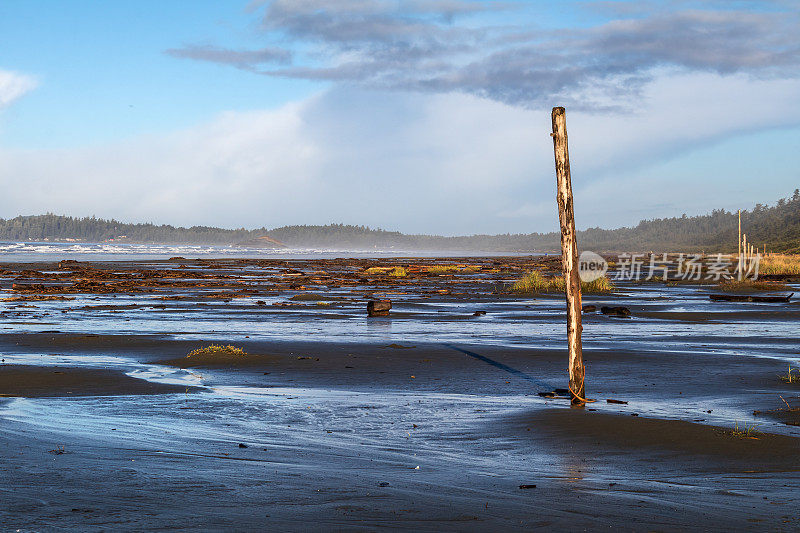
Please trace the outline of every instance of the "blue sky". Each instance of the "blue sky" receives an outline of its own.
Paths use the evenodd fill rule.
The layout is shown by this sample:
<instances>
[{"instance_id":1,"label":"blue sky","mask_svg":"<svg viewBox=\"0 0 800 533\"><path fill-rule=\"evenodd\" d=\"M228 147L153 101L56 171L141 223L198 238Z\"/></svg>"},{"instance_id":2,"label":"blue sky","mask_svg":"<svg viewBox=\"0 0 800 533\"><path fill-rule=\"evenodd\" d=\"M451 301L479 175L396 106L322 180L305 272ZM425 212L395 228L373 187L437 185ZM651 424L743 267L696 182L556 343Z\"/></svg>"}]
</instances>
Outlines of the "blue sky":
<instances>
[{"instance_id":1,"label":"blue sky","mask_svg":"<svg viewBox=\"0 0 800 533\"><path fill-rule=\"evenodd\" d=\"M462 0L278 0L263 2L135 2L0 0L0 182L6 192L0 200L0 217L51 212L163 223L256 227L288 224L344 222L414 232L454 234L547 231L557 228L549 121L550 106L567 106L578 226L629 226L641 219L748 207L789 195L800 183L800 8L795 1L485 2Z\"/></svg>"},{"instance_id":2,"label":"blue sky","mask_svg":"<svg viewBox=\"0 0 800 533\"><path fill-rule=\"evenodd\" d=\"M257 33L243 3L193 2L191 7L179 1L123 2L86 1L82 2L25 1L0 2L0 33L3 37L1 62L4 68L32 75L39 83L38 87L6 113L1 141L6 145L25 147L60 147L112 140L145 133L157 133L195 125L222 111L272 107L313 92L313 84L298 82L283 83L236 70L209 64L181 61L164 54L164 50L187 43L208 41L234 46L251 46L257 43Z\"/></svg>"}]
</instances>

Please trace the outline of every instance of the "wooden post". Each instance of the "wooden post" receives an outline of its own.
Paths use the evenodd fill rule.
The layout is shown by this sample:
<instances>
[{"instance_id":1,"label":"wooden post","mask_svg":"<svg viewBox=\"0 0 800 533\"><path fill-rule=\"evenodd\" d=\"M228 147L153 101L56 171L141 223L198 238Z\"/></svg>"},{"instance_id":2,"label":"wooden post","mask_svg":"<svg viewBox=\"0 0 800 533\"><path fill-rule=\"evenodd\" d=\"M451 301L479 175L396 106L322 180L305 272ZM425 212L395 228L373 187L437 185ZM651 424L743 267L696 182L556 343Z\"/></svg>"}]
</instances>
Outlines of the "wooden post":
<instances>
[{"instance_id":1,"label":"wooden post","mask_svg":"<svg viewBox=\"0 0 800 533\"><path fill-rule=\"evenodd\" d=\"M742 244L741 221L741 210L738 210L738 269L737 277L738 281L742 281L742 270L743 266L742 261Z\"/></svg>"},{"instance_id":2,"label":"wooden post","mask_svg":"<svg viewBox=\"0 0 800 533\"><path fill-rule=\"evenodd\" d=\"M748 256L747 249L748 251L747 242L747 238L746 234L743 234L743 241L742 245L743 249L743 267L746 274L747 271ZM743 275L743 279L746 279L746 276Z\"/></svg>"},{"instance_id":3,"label":"wooden post","mask_svg":"<svg viewBox=\"0 0 800 533\"><path fill-rule=\"evenodd\" d=\"M571 181L565 111L564 107L555 107L552 111L552 134L554 145L555 162L557 181L557 200L561 233L562 263L565 280L567 311L567 328L569 359L569 387L572 404L584 404L586 395L584 385L585 370L583 362L581 337L582 329L581 317L582 299L574 218L573 197Z\"/></svg>"}]
</instances>

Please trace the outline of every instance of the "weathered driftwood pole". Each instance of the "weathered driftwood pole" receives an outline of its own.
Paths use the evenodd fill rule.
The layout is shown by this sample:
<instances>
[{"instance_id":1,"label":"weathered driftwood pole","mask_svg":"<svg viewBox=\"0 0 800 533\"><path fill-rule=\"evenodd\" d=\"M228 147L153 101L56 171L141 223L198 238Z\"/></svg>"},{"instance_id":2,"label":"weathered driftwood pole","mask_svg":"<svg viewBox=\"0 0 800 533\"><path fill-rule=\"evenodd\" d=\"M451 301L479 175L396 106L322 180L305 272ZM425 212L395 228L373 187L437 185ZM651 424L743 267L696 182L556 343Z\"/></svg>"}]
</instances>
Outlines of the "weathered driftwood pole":
<instances>
[{"instance_id":1,"label":"weathered driftwood pole","mask_svg":"<svg viewBox=\"0 0 800 533\"><path fill-rule=\"evenodd\" d=\"M741 220L741 210L738 210L738 260L737 277L738 281L742 281L742 270L743 266L742 261L742 243Z\"/></svg>"},{"instance_id":2,"label":"weathered driftwood pole","mask_svg":"<svg viewBox=\"0 0 800 533\"><path fill-rule=\"evenodd\" d=\"M585 403L585 390L584 385L585 369L583 363L581 337L582 329L581 318L582 300L574 217L573 200L568 149L565 111L564 107L555 107L552 111L552 134L554 145L555 162L557 181L557 199L561 233L562 263L565 280L567 311L567 328L569 359L569 388L573 405Z\"/></svg>"},{"instance_id":3,"label":"weathered driftwood pole","mask_svg":"<svg viewBox=\"0 0 800 533\"><path fill-rule=\"evenodd\" d=\"M746 234L743 234L743 265L744 273L742 279L746 279L747 268L748 262L748 247L747 238Z\"/></svg>"}]
</instances>

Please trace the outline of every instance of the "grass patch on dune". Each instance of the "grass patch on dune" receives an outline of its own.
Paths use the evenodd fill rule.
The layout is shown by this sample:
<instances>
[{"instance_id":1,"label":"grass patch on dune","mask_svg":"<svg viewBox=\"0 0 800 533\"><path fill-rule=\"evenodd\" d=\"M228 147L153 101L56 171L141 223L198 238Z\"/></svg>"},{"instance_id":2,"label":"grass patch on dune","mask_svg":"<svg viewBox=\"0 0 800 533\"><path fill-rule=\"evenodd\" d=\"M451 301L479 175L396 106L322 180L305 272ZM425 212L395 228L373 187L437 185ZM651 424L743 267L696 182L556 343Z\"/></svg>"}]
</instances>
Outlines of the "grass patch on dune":
<instances>
[{"instance_id":1,"label":"grass patch on dune","mask_svg":"<svg viewBox=\"0 0 800 533\"><path fill-rule=\"evenodd\" d=\"M581 282L582 293L591 294L601 294L614 292L615 287L606 275L590 282Z\"/></svg>"},{"instance_id":2,"label":"grass patch on dune","mask_svg":"<svg viewBox=\"0 0 800 533\"><path fill-rule=\"evenodd\" d=\"M565 292L565 282L562 276L547 277L537 270L532 270L527 273L518 281L511 286L511 292L524 294L541 293L552 293ZM605 276L590 282L581 282L581 291L585 294L604 294L613 292L614 287L610 280Z\"/></svg>"},{"instance_id":3,"label":"grass patch on dune","mask_svg":"<svg viewBox=\"0 0 800 533\"><path fill-rule=\"evenodd\" d=\"M476 273L481 271L481 267L476 265L456 264L447 264L443 265L422 266L421 269L428 274L436 275L457 274L455 273L467 274Z\"/></svg>"},{"instance_id":4,"label":"grass patch on dune","mask_svg":"<svg viewBox=\"0 0 800 533\"><path fill-rule=\"evenodd\" d=\"M243 349L235 347L231 345L210 345L205 347L199 348L192 351L187 355L187 358L214 357L244 356L248 354Z\"/></svg>"},{"instance_id":5,"label":"grass patch on dune","mask_svg":"<svg viewBox=\"0 0 800 533\"><path fill-rule=\"evenodd\" d=\"M391 277L406 277L408 274L407 270L403 267L397 266L399 267L395 267L387 274Z\"/></svg>"},{"instance_id":6,"label":"grass patch on dune","mask_svg":"<svg viewBox=\"0 0 800 533\"><path fill-rule=\"evenodd\" d=\"M370 275L374 276L379 275L386 275L392 277L406 277L408 274L407 270L401 266L395 267L370 267L364 271L364 275Z\"/></svg>"},{"instance_id":7,"label":"grass patch on dune","mask_svg":"<svg viewBox=\"0 0 800 533\"><path fill-rule=\"evenodd\" d=\"M800 255L777 255L771 254L760 258L759 264L759 273L767 275L800 275Z\"/></svg>"},{"instance_id":8,"label":"grass patch on dune","mask_svg":"<svg viewBox=\"0 0 800 533\"><path fill-rule=\"evenodd\" d=\"M459 271L459 267L455 265L435 265L426 268L426 271L431 274L438 275L451 273Z\"/></svg>"},{"instance_id":9,"label":"grass patch on dune","mask_svg":"<svg viewBox=\"0 0 800 533\"><path fill-rule=\"evenodd\" d=\"M518 281L513 284L511 288L511 292L524 293L564 292L564 279L560 277L547 277L537 270L533 270L528 272Z\"/></svg>"},{"instance_id":10,"label":"grass patch on dune","mask_svg":"<svg viewBox=\"0 0 800 533\"><path fill-rule=\"evenodd\" d=\"M745 292L768 291L786 291L791 289L787 286L780 283L748 280L744 280L740 281L736 280L728 280L719 283L717 287L720 290L724 292Z\"/></svg>"}]
</instances>

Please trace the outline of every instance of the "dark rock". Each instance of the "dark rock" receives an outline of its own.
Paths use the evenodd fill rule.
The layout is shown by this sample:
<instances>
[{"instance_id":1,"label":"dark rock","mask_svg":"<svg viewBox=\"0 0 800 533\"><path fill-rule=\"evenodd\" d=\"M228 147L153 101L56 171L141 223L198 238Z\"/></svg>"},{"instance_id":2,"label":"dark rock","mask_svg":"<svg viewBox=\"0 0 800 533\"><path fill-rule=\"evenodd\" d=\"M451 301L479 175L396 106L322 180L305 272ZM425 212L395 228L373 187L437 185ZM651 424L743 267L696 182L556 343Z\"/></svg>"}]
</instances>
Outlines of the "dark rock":
<instances>
[{"instance_id":1,"label":"dark rock","mask_svg":"<svg viewBox=\"0 0 800 533\"><path fill-rule=\"evenodd\" d=\"M596 312L597 308L595 305L584 305L582 308L582 312L587 313L591 313Z\"/></svg>"},{"instance_id":2,"label":"dark rock","mask_svg":"<svg viewBox=\"0 0 800 533\"><path fill-rule=\"evenodd\" d=\"M368 316L372 317L381 316L388 316L392 306L390 300L370 300L367 305Z\"/></svg>"},{"instance_id":3,"label":"dark rock","mask_svg":"<svg viewBox=\"0 0 800 533\"><path fill-rule=\"evenodd\" d=\"M63 260L59 262L58 268L61 269L67 269L74 268L79 266L79 262L75 260L67 259L69 260Z\"/></svg>"},{"instance_id":4,"label":"dark rock","mask_svg":"<svg viewBox=\"0 0 800 533\"><path fill-rule=\"evenodd\" d=\"M475 311L473 314L473 316L479 316L486 315L486 311Z\"/></svg>"},{"instance_id":5,"label":"dark rock","mask_svg":"<svg viewBox=\"0 0 800 533\"><path fill-rule=\"evenodd\" d=\"M248 446L246 444L240 443L238 445L239 448L248 448Z\"/></svg>"},{"instance_id":6,"label":"dark rock","mask_svg":"<svg viewBox=\"0 0 800 533\"><path fill-rule=\"evenodd\" d=\"M625 307L619 306L602 306L601 309L602 314L611 316L624 317L630 317L631 314L629 309Z\"/></svg>"}]
</instances>

